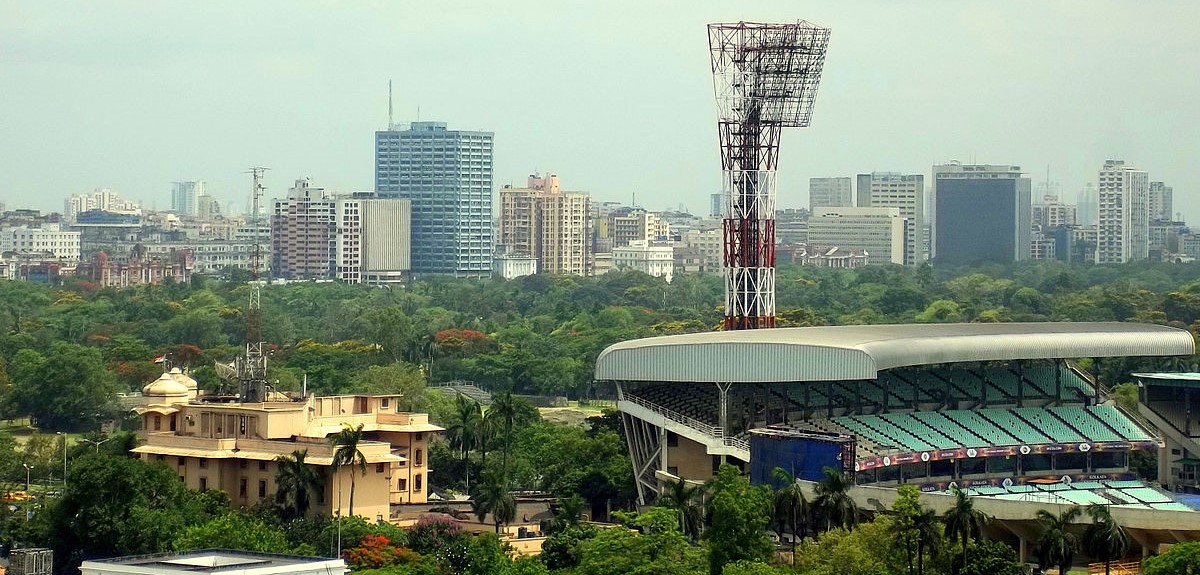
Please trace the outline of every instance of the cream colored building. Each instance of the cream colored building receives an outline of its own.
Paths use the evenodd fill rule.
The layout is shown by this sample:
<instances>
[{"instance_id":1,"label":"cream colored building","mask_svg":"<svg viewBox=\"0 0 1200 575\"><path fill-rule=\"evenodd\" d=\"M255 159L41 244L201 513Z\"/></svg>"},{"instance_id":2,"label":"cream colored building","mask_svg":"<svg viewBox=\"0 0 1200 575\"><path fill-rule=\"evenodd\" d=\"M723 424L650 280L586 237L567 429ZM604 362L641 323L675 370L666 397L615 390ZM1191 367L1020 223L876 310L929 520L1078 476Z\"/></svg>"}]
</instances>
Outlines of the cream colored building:
<instances>
[{"instance_id":1,"label":"cream colored building","mask_svg":"<svg viewBox=\"0 0 1200 575\"><path fill-rule=\"evenodd\" d=\"M654 277L663 277L668 283L672 282L674 263L673 247L666 245L655 245L644 240L633 240L626 246L614 248L612 252L612 268L620 270L628 269L640 271Z\"/></svg>"},{"instance_id":2,"label":"cream colored building","mask_svg":"<svg viewBox=\"0 0 1200 575\"><path fill-rule=\"evenodd\" d=\"M206 403L196 389L195 381L175 369L143 387L143 404L133 410L140 418L140 446L132 450L144 460L163 462L173 469L191 490L219 489L226 492L234 505L248 506L274 498L276 489L277 457L307 449L306 461L318 468L325 480L324 488L313 501L311 513L330 516L349 513L351 473L355 474L354 514L370 519L389 518L391 504L426 503L428 488L428 445L430 436L443 429L429 423L427 414L396 411L400 395L356 395L289 399L277 393L278 400L259 403ZM356 467L332 467L335 448L328 440L348 425L356 427L361 424L365 434L359 448L368 463L365 474Z\"/></svg>"},{"instance_id":3,"label":"cream colored building","mask_svg":"<svg viewBox=\"0 0 1200 575\"><path fill-rule=\"evenodd\" d=\"M544 176L530 175L526 188L505 187L500 190L501 210L499 224L499 238L503 254L531 256L538 261L538 273L565 275L587 275L591 243L589 219L589 196L583 192L562 192L558 175Z\"/></svg>"}]
</instances>

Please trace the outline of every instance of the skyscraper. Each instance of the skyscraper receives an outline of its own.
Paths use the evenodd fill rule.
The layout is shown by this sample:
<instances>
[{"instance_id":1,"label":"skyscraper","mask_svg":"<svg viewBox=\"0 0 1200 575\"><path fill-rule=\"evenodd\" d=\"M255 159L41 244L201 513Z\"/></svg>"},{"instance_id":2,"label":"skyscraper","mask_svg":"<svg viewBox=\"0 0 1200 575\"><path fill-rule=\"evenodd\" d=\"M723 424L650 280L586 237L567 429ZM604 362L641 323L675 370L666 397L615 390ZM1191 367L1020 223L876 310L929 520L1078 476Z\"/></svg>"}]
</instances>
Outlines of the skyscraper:
<instances>
[{"instance_id":1,"label":"skyscraper","mask_svg":"<svg viewBox=\"0 0 1200 575\"><path fill-rule=\"evenodd\" d=\"M271 254L271 272L276 278L305 280L330 278L333 274L335 254L335 198L323 188L311 186L311 179L297 179L285 199L275 199L270 220Z\"/></svg>"},{"instance_id":2,"label":"skyscraper","mask_svg":"<svg viewBox=\"0 0 1200 575\"><path fill-rule=\"evenodd\" d=\"M493 132L449 131L445 122L412 122L406 130L391 129L375 132L376 192L380 198L408 198L412 205L412 227L411 244L412 270L414 274L445 274L463 277L483 277L492 274L492 182Z\"/></svg>"},{"instance_id":3,"label":"skyscraper","mask_svg":"<svg viewBox=\"0 0 1200 575\"><path fill-rule=\"evenodd\" d=\"M875 207L896 208L900 209L900 216L905 219L904 257L903 263L910 266L919 264L926 259L923 236L925 216L924 176L919 174L908 175L891 172L873 172L869 174L858 174L857 179L857 207Z\"/></svg>"},{"instance_id":4,"label":"skyscraper","mask_svg":"<svg viewBox=\"0 0 1200 575\"><path fill-rule=\"evenodd\" d=\"M1001 165L965 165L953 162L949 164L933 166L933 256L938 262L954 264L973 264L983 262L1006 262L1028 259L1030 255L1031 233L1031 181L1024 177L1019 166Z\"/></svg>"},{"instance_id":5,"label":"skyscraper","mask_svg":"<svg viewBox=\"0 0 1200 575\"><path fill-rule=\"evenodd\" d=\"M809 221L808 246L827 248L839 248L865 251L871 264L904 264L906 221L901 215L898 207L819 207L814 209Z\"/></svg>"},{"instance_id":6,"label":"skyscraper","mask_svg":"<svg viewBox=\"0 0 1200 575\"><path fill-rule=\"evenodd\" d=\"M201 180L199 181L188 181L174 182L171 199L171 210L179 215L184 215L195 216L199 214L200 196L205 195L205 182Z\"/></svg>"},{"instance_id":7,"label":"skyscraper","mask_svg":"<svg viewBox=\"0 0 1200 575\"><path fill-rule=\"evenodd\" d=\"M1098 181L1099 203L1099 224L1097 241L1096 264L1121 263L1133 260L1144 260L1149 258L1149 181L1147 172L1139 170L1121 160L1107 160L1099 172Z\"/></svg>"},{"instance_id":8,"label":"skyscraper","mask_svg":"<svg viewBox=\"0 0 1200 575\"><path fill-rule=\"evenodd\" d=\"M583 193L561 191L558 175L541 176L529 175L527 188L504 187L500 191L501 206L499 224L500 242L505 254L531 256L537 260L539 273L554 274L587 275L591 242L589 220L589 196Z\"/></svg>"},{"instance_id":9,"label":"skyscraper","mask_svg":"<svg viewBox=\"0 0 1200 575\"><path fill-rule=\"evenodd\" d=\"M819 207L848 207L853 205L851 185L851 177L810 177L809 190L810 199L809 206L812 211Z\"/></svg>"},{"instance_id":10,"label":"skyscraper","mask_svg":"<svg viewBox=\"0 0 1200 575\"><path fill-rule=\"evenodd\" d=\"M1149 219L1152 221L1174 221L1173 202L1173 187L1166 186L1164 182L1150 182L1149 187L1149 194L1148 198L1149 202Z\"/></svg>"}]
</instances>

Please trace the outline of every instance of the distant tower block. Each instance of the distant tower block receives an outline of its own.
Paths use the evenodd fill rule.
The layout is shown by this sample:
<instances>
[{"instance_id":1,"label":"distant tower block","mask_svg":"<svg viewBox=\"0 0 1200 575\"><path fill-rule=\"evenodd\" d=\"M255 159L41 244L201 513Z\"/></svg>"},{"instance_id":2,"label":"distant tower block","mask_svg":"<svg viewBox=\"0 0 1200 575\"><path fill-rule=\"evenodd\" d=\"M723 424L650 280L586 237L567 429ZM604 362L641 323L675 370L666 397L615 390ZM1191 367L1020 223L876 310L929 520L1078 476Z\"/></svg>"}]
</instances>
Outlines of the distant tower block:
<instances>
[{"instance_id":1,"label":"distant tower block","mask_svg":"<svg viewBox=\"0 0 1200 575\"><path fill-rule=\"evenodd\" d=\"M708 29L715 93L720 112L718 124L723 173L724 261L726 277L725 330L767 328L775 326L775 186L781 128L808 126L831 31L801 20L792 24L739 23L709 24Z\"/></svg>"}]
</instances>

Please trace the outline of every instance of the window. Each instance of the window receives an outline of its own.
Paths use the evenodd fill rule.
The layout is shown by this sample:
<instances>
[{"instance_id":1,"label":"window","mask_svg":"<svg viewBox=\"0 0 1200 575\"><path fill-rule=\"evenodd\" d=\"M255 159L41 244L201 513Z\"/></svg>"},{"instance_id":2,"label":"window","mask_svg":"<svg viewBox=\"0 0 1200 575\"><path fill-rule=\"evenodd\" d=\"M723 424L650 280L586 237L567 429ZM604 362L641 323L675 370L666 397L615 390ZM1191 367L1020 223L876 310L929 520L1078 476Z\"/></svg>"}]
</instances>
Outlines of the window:
<instances>
[{"instance_id":1,"label":"window","mask_svg":"<svg viewBox=\"0 0 1200 575\"><path fill-rule=\"evenodd\" d=\"M415 465L423 465L423 450L418 448L415 452Z\"/></svg>"},{"instance_id":2,"label":"window","mask_svg":"<svg viewBox=\"0 0 1200 575\"><path fill-rule=\"evenodd\" d=\"M208 487L207 484L207 478L205 477L200 477L199 480L199 490L202 491L206 491Z\"/></svg>"},{"instance_id":3,"label":"window","mask_svg":"<svg viewBox=\"0 0 1200 575\"><path fill-rule=\"evenodd\" d=\"M417 473L414 477L414 490L418 491L422 491L422 475Z\"/></svg>"},{"instance_id":4,"label":"window","mask_svg":"<svg viewBox=\"0 0 1200 575\"><path fill-rule=\"evenodd\" d=\"M263 471L267 470L267 461L263 460L258 462L258 470Z\"/></svg>"},{"instance_id":5,"label":"window","mask_svg":"<svg viewBox=\"0 0 1200 575\"><path fill-rule=\"evenodd\" d=\"M178 457L177 460L177 465L181 465L179 466L185 465L186 461L186 458L182 457Z\"/></svg>"},{"instance_id":6,"label":"window","mask_svg":"<svg viewBox=\"0 0 1200 575\"><path fill-rule=\"evenodd\" d=\"M155 415L154 420L153 428L156 432L161 430L161 416L160 416Z\"/></svg>"},{"instance_id":7,"label":"window","mask_svg":"<svg viewBox=\"0 0 1200 575\"><path fill-rule=\"evenodd\" d=\"M407 478L400 478L397 483L397 487L398 491L407 491Z\"/></svg>"},{"instance_id":8,"label":"window","mask_svg":"<svg viewBox=\"0 0 1200 575\"><path fill-rule=\"evenodd\" d=\"M383 463L377 463L376 466L376 473L383 473L385 470L385 464Z\"/></svg>"},{"instance_id":9,"label":"window","mask_svg":"<svg viewBox=\"0 0 1200 575\"><path fill-rule=\"evenodd\" d=\"M678 447L678 435L673 432L667 432L667 447Z\"/></svg>"},{"instance_id":10,"label":"window","mask_svg":"<svg viewBox=\"0 0 1200 575\"><path fill-rule=\"evenodd\" d=\"M247 490L248 482L247 478L241 477L239 483L239 496L244 499L247 495L248 489Z\"/></svg>"},{"instance_id":11,"label":"window","mask_svg":"<svg viewBox=\"0 0 1200 575\"><path fill-rule=\"evenodd\" d=\"M390 406L390 398L382 398L381 403L381 408L384 409L388 409Z\"/></svg>"},{"instance_id":12,"label":"window","mask_svg":"<svg viewBox=\"0 0 1200 575\"><path fill-rule=\"evenodd\" d=\"M418 433L415 434L415 441L422 441L423 439L423 433L418 432Z\"/></svg>"},{"instance_id":13,"label":"window","mask_svg":"<svg viewBox=\"0 0 1200 575\"><path fill-rule=\"evenodd\" d=\"M246 469L248 466L248 461L243 459L239 461L239 468L242 469Z\"/></svg>"},{"instance_id":14,"label":"window","mask_svg":"<svg viewBox=\"0 0 1200 575\"><path fill-rule=\"evenodd\" d=\"M198 460L199 468L203 469L207 469L208 467L208 463L207 459L202 458Z\"/></svg>"},{"instance_id":15,"label":"window","mask_svg":"<svg viewBox=\"0 0 1200 575\"><path fill-rule=\"evenodd\" d=\"M261 499L266 496L267 488L267 480L259 480L258 485L258 495Z\"/></svg>"}]
</instances>

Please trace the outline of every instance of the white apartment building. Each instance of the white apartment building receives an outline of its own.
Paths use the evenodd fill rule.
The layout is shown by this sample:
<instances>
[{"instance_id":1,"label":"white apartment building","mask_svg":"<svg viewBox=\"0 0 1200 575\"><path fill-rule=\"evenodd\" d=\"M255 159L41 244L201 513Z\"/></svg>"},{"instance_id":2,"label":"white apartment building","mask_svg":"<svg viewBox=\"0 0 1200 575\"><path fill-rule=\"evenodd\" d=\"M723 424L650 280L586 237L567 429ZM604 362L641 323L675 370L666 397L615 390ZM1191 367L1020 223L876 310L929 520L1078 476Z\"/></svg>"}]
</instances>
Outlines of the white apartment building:
<instances>
[{"instance_id":1,"label":"white apartment building","mask_svg":"<svg viewBox=\"0 0 1200 575\"><path fill-rule=\"evenodd\" d=\"M0 229L0 252L13 253L15 257L24 258L56 259L65 262L78 262L81 257L81 232L63 231L58 223L47 223L39 227L20 226Z\"/></svg>"},{"instance_id":2,"label":"white apartment building","mask_svg":"<svg viewBox=\"0 0 1200 575\"><path fill-rule=\"evenodd\" d=\"M929 258L924 248L925 200L925 186L923 174L903 174L892 172L873 172L868 174L858 174L857 179L857 208L896 208L905 222L904 239L904 252L902 261L904 265L917 265ZM809 243L815 245L831 245L811 237L811 222Z\"/></svg>"},{"instance_id":3,"label":"white apartment building","mask_svg":"<svg viewBox=\"0 0 1200 575\"><path fill-rule=\"evenodd\" d=\"M905 241L907 222L898 207L824 207L814 209L809 220L808 245L841 248L847 250L864 250L867 256L867 264L905 264L906 245Z\"/></svg>"},{"instance_id":4,"label":"white apartment building","mask_svg":"<svg viewBox=\"0 0 1200 575\"><path fill-rule=\"evenodd\" d=\"M563 275L588 275L590 256L592 245L590 223L589 197L586 193L562 191L559 177L552 174L548 176L529 175L527 188L514 188L506 186L500 190L499 240L503 254L528 255L535 259L540 273Z\"/></svg>"},{"instance_id":5,"label":"white apartment building","mask_svg":"<svg viewBox=\"0 0 1200 575\"><path fill-rule=\"evenodd\" d=\"M180 215L197 216L200 211L200 197L206 195L205 188L205 183L202 179L195 181L186 181L174 182L171 197L171 211Z\"/></svg>"},{"instance_id":6,"label":"white apartment building","mask_svg":"<svg viewBox=\"0 0 1200 575\"><path fill-rule=\"evenodd\" d=\"M91 194L76 194L71 196L64 201L64 219L69 223L75 222L78 214L91 210L102 210L108 212L140 215L141 211L140 205L135 201L124 200L109 188L96 188Z\"/></svg>"},{"instance_id":7,"label":"white apartment building","mask_svg":"<svg viewBox=\"0 0 1200 575\"><path fill-rule=\"evenodd\" d=\"M631 240L628 245L613 248L612 255L612 268L619 270L637 270L654 277L663 277L668 283L672 282L674 261L673 248L665 245L655 245L651 242L644 240Z\"/></svg>"},{"instance_id":8,"label":"white apartment building","mask_svg":"<svg viewBox=\"0 0 1200 575\"><path fill-rule=\"evenodd\" d=\"M694 250L701 256L702 266L706 272L718 272L722 269L723 251L723 230L718 228L703 230L690 230L685 234L682 242L685 246Z\"/></svg>"},{"instance_id":9,"label":"white apartment building","mask_svg":"<svg viewBox=\"0 0 1200 575\"><path fill-rule=\"evenodd\" d=\"M666 239L670 233L670 224L655 213L638 210L629 212L612 214L609 218L608 230L612 243L613 248L626 246L635 241L653 242L662 239Z\"/></svg>"},{"instance_id":10,"label":"white apartment building","mask_svg":"<svg viewBox=\"0 0 1200 575\"><path fill-rule=\"evenodd\" d=\"M1062 203L1057 196L1045 195L1041 203L1032 204L1032 221L1034 225L1039 225L1044 229L1065 226L1077 225L1077 206ZM1041 259L1034 255L1033 259Z\"/></svg>"},{"instance_id":11,"label":"white apartment building","mask_svg":"<svg viewBox=\"0 0 1200 575\"><path fill-rule=\"evenodd\" d=\"M1099 173L1098 189L1099 197L1099 223L1096 256L1096 264L1121 263L1136 260L1144 260L1149 258L1149 184L1148 173L1133 167L1120 160L1107 160Z\"/></svg>"},{"instance_id":12,"label":"white apartment building","mask_svg":"<svg viewBox=\"0 0 1200 575\"><path fill-rule=\"evenodd\" d=\"M1163 182L1150 182L1148 194L1148 205L1149 217L1151 221L1174 221L1173 202L1173 188L1167 185Z\"/></svg>"},{"instance_id":13,"label":"white apartment building","mask_svg":"<svg viewBox=\"0 0 1200 575\"><path fill-rule=\"evenodd\" d=\"M365 193L337 198L334 203L335 217L335 278L350 283L362 283L374 285L404 282L411 272L411 201L407 199L375 199L372 194Z\"/></svg>"},{"instance_id":14,"label":"white apartment building","mask_svg":"<svg viewBox=\"0 0 1200 575\"><path fill-rule=\"evenodd\" d=\"M810 179L809 184L810 209L821 207L847 207L853 205L851 177L815 177Z\"/></svg>"}]
</instances>

